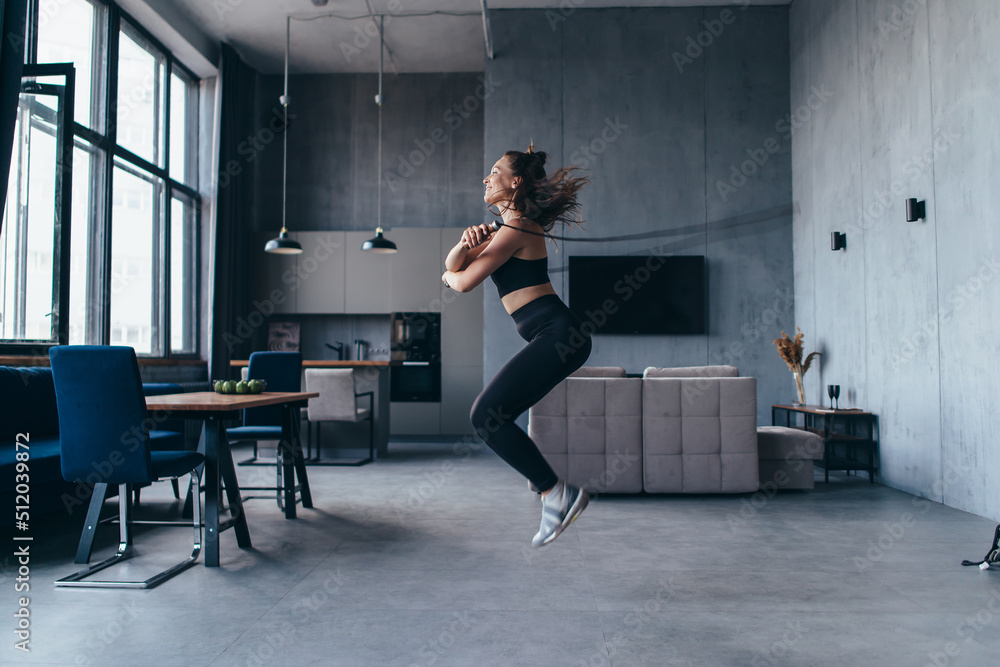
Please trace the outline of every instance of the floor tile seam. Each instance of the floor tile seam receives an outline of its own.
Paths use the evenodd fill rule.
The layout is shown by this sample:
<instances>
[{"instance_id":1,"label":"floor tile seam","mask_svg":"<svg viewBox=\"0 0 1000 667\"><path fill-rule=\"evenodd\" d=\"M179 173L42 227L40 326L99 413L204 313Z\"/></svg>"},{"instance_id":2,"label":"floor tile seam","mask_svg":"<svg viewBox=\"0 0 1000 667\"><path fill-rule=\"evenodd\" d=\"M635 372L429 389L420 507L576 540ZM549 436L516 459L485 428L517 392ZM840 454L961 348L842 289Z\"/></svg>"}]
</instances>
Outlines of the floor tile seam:
<instances>
[{"instance_id":1,"label":"floor tile seam","mask_svg":"<svg viewBox=\"0 0 1000 667\"><path fill-rule=\"evenodd\" d=\"M889 612L866 609L854 610L827 610L819 609L807 611L780 611L776 613L797 617L804 615L838 615L852 617L863 616L882 617L890 613L894 616L925 616L929 617L946 616L966 616L964 612L944 611L928 611L924 610ZM679 614L711 614L728 616L735 614L747 615L752 614L759 614L757 609L717 609L665 609L650 611L643 610L643 614L656 615ZM601 609L599 614L628 614L635 613L636 609ZM765 621L768 619L759 619Z\"/></svg>"},{"instance_id":2,"label":"floor tile seam","mask_svg":"<svg viewBox=\"0 0 1000 667\"><path fill-rule=\"evenodd\" d=\"M590 575L590 572L587 566L585 554L583 552L582 544L580 540L580 536L578 531L574 531L572 536L575 540L575 544L579 552L581 559L583 562L583 570L587 583L590 588L591 598L593 602L595 611L597 611L597 596L594 590L594 583ZM606 640L606 636L605 639L605 646L607 649Z\"/></svg>"},{"instance_id":3,"label":"floor tile seam","mask_svg":"<svg viewBox=\"0 0 1000 667\"><path fill-rule=\"evenodd\" d=\"M74 609L80 607L121 607L129 602L128 600L117 601L114 605L89 603L90 604L62 603L56 603L37 601L32 598L31 605L32 608L39 607L56 607L62 610ZM169 609L189 611L193 609L202 610L206 608L204 604L188 603L184 604L180 603L170 603L166 604L145 604L135 606L139 609L160 610L167 610ZM269 610L274 605L267 605L265 612ZM261 608L265 607L262 603Z\"/></svg>"},{"instance_id":4,"label":"floor tile seam","mask_svg":"<svg viewBox=\"0 0 1000 667\"><path fill-rule=\"evenodd\" d=\"M604 643L604 646L607 656L609 667L614 667L614 662L611 656L611 650L608 643L607 631L605 627L603 618L598 611L598 619L601 629L602 638Z\"/></svg>"},{"instance_id":5,"label":"floor tile seam","mask_svg":"<svg viewBox=\"0 0 1000 667\"><path fill-rule=\"evenodd\" d=\"M270 612L290 595L294 589L321 566L328 559L329 553L327 557L321 558L310 568L306 570L297 578L291 577L286 584L287 590L271 604L258 616L253 620L248 623L246 627L233 641L228 643L208 664L209 666L216 661L231 647L241 639L249 632Z\"/></svg>"},{"instance_id":6,"label":"floor tile seam","mask_svg":"<svg viewBox=\"0 0 1000 667\"><path fill-rule=\"evenodd\" d=\"M256 627L258 623L280 603L302 580L300 579L289 587L288 591L266 608L255 618L251 620L246 624L244 629L230 642L225 645L205 666L209 667L217 661L232 647Z\"/></svg>"},{"instance_id":7,"label":"floor tile seam","mask_svg":"<svg viewBox=\"0 0 1000 667\"><path fill-rule=\"evenodd\" d=\"M688 572L700 573L717 577L720 573L705 566L700 568L664 569L657 572L669 572L674 574ZM749 574L765 574L770 575L787 572L786 568L774 570L760 570L756 569L748 570L731 570L721 574L729 573L742 576ZM852 574L860 578L865 576L865 573L859 573L853 570L839 572L842 574ZM829 572L818 572L812 568L800 571L806 573L829 574ZM596 572L610 573L617 572L620 570L597 569Z\"/></svg>"},{"instance_id":8,"label":"floor tile seam","mask_svg":"<svg viewBox=\"0 0 1000 667\"><path fill-rule=\"evenodd\" d=\"M879 582L883 586L893 591L902 597L910 601L924 609L931 611L928 607L900 590L895 586L879 577L878 574L889 574L887 573L877 573L873 572L868 576L870 576Z\"/></svg>"}]
</instances>

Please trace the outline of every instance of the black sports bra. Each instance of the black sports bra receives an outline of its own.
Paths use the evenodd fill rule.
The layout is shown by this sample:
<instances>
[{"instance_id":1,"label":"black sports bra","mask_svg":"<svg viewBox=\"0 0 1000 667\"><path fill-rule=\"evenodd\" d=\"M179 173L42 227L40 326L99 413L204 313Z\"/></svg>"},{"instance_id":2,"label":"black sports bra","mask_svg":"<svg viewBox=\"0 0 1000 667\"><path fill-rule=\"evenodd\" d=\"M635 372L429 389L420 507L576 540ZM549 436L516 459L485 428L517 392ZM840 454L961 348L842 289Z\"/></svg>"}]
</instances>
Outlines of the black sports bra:
<instances>
[{"instance_id":1,"label":"black sports bra","mask_svg":"<svg viewBox=\"0 0 1000 667\"><path fill-rule=\"evenodd\" d=\"M550 281L547 275L547 257L531 260L527 260L512 256L490 275L497 287L498 293L501 298L511 292L525 287L544 284Z\"/></svg>"}]
</instances>

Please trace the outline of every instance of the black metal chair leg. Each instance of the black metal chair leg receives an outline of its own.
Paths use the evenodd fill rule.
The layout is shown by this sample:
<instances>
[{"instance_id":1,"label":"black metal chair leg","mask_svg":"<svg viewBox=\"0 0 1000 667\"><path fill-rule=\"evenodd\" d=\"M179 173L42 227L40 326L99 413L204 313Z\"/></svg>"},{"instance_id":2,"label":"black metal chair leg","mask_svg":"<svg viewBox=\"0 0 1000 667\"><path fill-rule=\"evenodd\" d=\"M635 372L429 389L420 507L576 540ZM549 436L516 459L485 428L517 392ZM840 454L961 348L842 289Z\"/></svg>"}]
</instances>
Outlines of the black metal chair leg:
<instances>
[{"instance_id":1,"label":"black metal chair leg","mask_svg":"<svg viewBox=\"0 0 1000 667\"><path fill-rule=\"evenodd\" d=\"M94 487L75 558L75 563L84 564L89 562L96 530L99 524L100 515L107 493L107 483L97 483Z\"/></svg>"}]
</instances>

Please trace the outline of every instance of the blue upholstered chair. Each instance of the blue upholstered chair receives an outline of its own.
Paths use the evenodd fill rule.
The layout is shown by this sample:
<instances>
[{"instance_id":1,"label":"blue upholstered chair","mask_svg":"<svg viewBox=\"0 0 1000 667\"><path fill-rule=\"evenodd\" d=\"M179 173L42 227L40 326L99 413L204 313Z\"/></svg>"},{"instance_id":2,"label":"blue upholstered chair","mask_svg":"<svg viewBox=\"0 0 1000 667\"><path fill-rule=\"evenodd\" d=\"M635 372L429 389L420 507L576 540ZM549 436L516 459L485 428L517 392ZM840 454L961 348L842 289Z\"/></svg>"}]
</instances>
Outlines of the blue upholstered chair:
<instances>
[{"instance_id":1,"label":"blue upholstered chair","mask_svg":"<svg viewBox=\"0 0 1000 667\"><path fill-rule=\"evenodd\" d=\"M283 509L283 472L282 457L291 454L278 447L276 460L262 461L258 458L257 442L262 441L282 441L282 408L278 406L244 409L242 425L227 429L227 436L231 443L242 441L254 441L254 455L238 465L275 465L277 469L277 487L258 487L240 486L246 490L276 490L279 509ZM265 380L267 392L301 392L302 356L300 352L255 352L250 355L248 367L248 378ZM293 437L298 438L299 418L292 419ZM243 499L252 499L251 495Z\"/></svg>"},{"instance_id":2,"label":"blue upholstered chair","mask_svg":"<svg viewBox=\"0 0 1000 667\"><path fill-rule=\"evenodd\" d=\"M150 439L150 447L152 451L165 451L186 449L186 444L184 440L184 421L177 419L169 419L156 424L156 428L149 431ZM175 383L143 383L143 393L145 397L184 393L183 387ZM175 499L179 499L179 487L177 478L173 478L171 481ZM134 488L133 500L138 504L140 499L140 488Z\"/></svg>"},{"instance_id":3,"label":"blue upholstered chair","mask_svg":"<svg viewBox=\"0 0 1000 667\"><path fill-rule=\"evenodd\" d=\"M181 439L177 450L151 451L150 427L157 425L147 414L142 385L135 353L130 346L54 346L49 353L55 388L60 432L61 462L62 475L67 480L83 479L94 482L94 496L84 529L93 531L99 523L99 512L109 485L118 485L120 542L115 555L86 569L58 580L56 586L74 586L152 588L194 564L201 550L201 511L200 494L196 494L193 513L194 541L192 555L177 565L144 581L84 581L86 577L132 557L134 553L130 540L131 508L130 486L191 474L193 489L200 487L198 468L205 461L202 453L183 451Z\"/></svg>"}]
</instances>

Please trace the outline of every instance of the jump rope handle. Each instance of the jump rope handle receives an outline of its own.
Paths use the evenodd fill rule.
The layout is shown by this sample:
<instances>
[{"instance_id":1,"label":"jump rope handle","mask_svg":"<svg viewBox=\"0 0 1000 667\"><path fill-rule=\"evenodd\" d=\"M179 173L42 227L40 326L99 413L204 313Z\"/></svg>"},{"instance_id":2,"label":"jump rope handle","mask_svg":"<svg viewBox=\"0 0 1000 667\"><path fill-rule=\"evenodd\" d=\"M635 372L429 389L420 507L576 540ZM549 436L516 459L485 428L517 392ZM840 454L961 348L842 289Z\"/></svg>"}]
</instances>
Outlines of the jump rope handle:
<instances>
[{"instance_id":1,"label":"jump rope handle","mask_svg":"<svg viewBox=\"0 0 1000 667\"><path fill-rule=\"evenodd\" d=\"M504 223L498 220L494 220L487 226L491 233L497 231L501 227L502 227ZM470 249L468 245L463 241L462 244L466 249Z\"/></svg>"}]
</instances>

